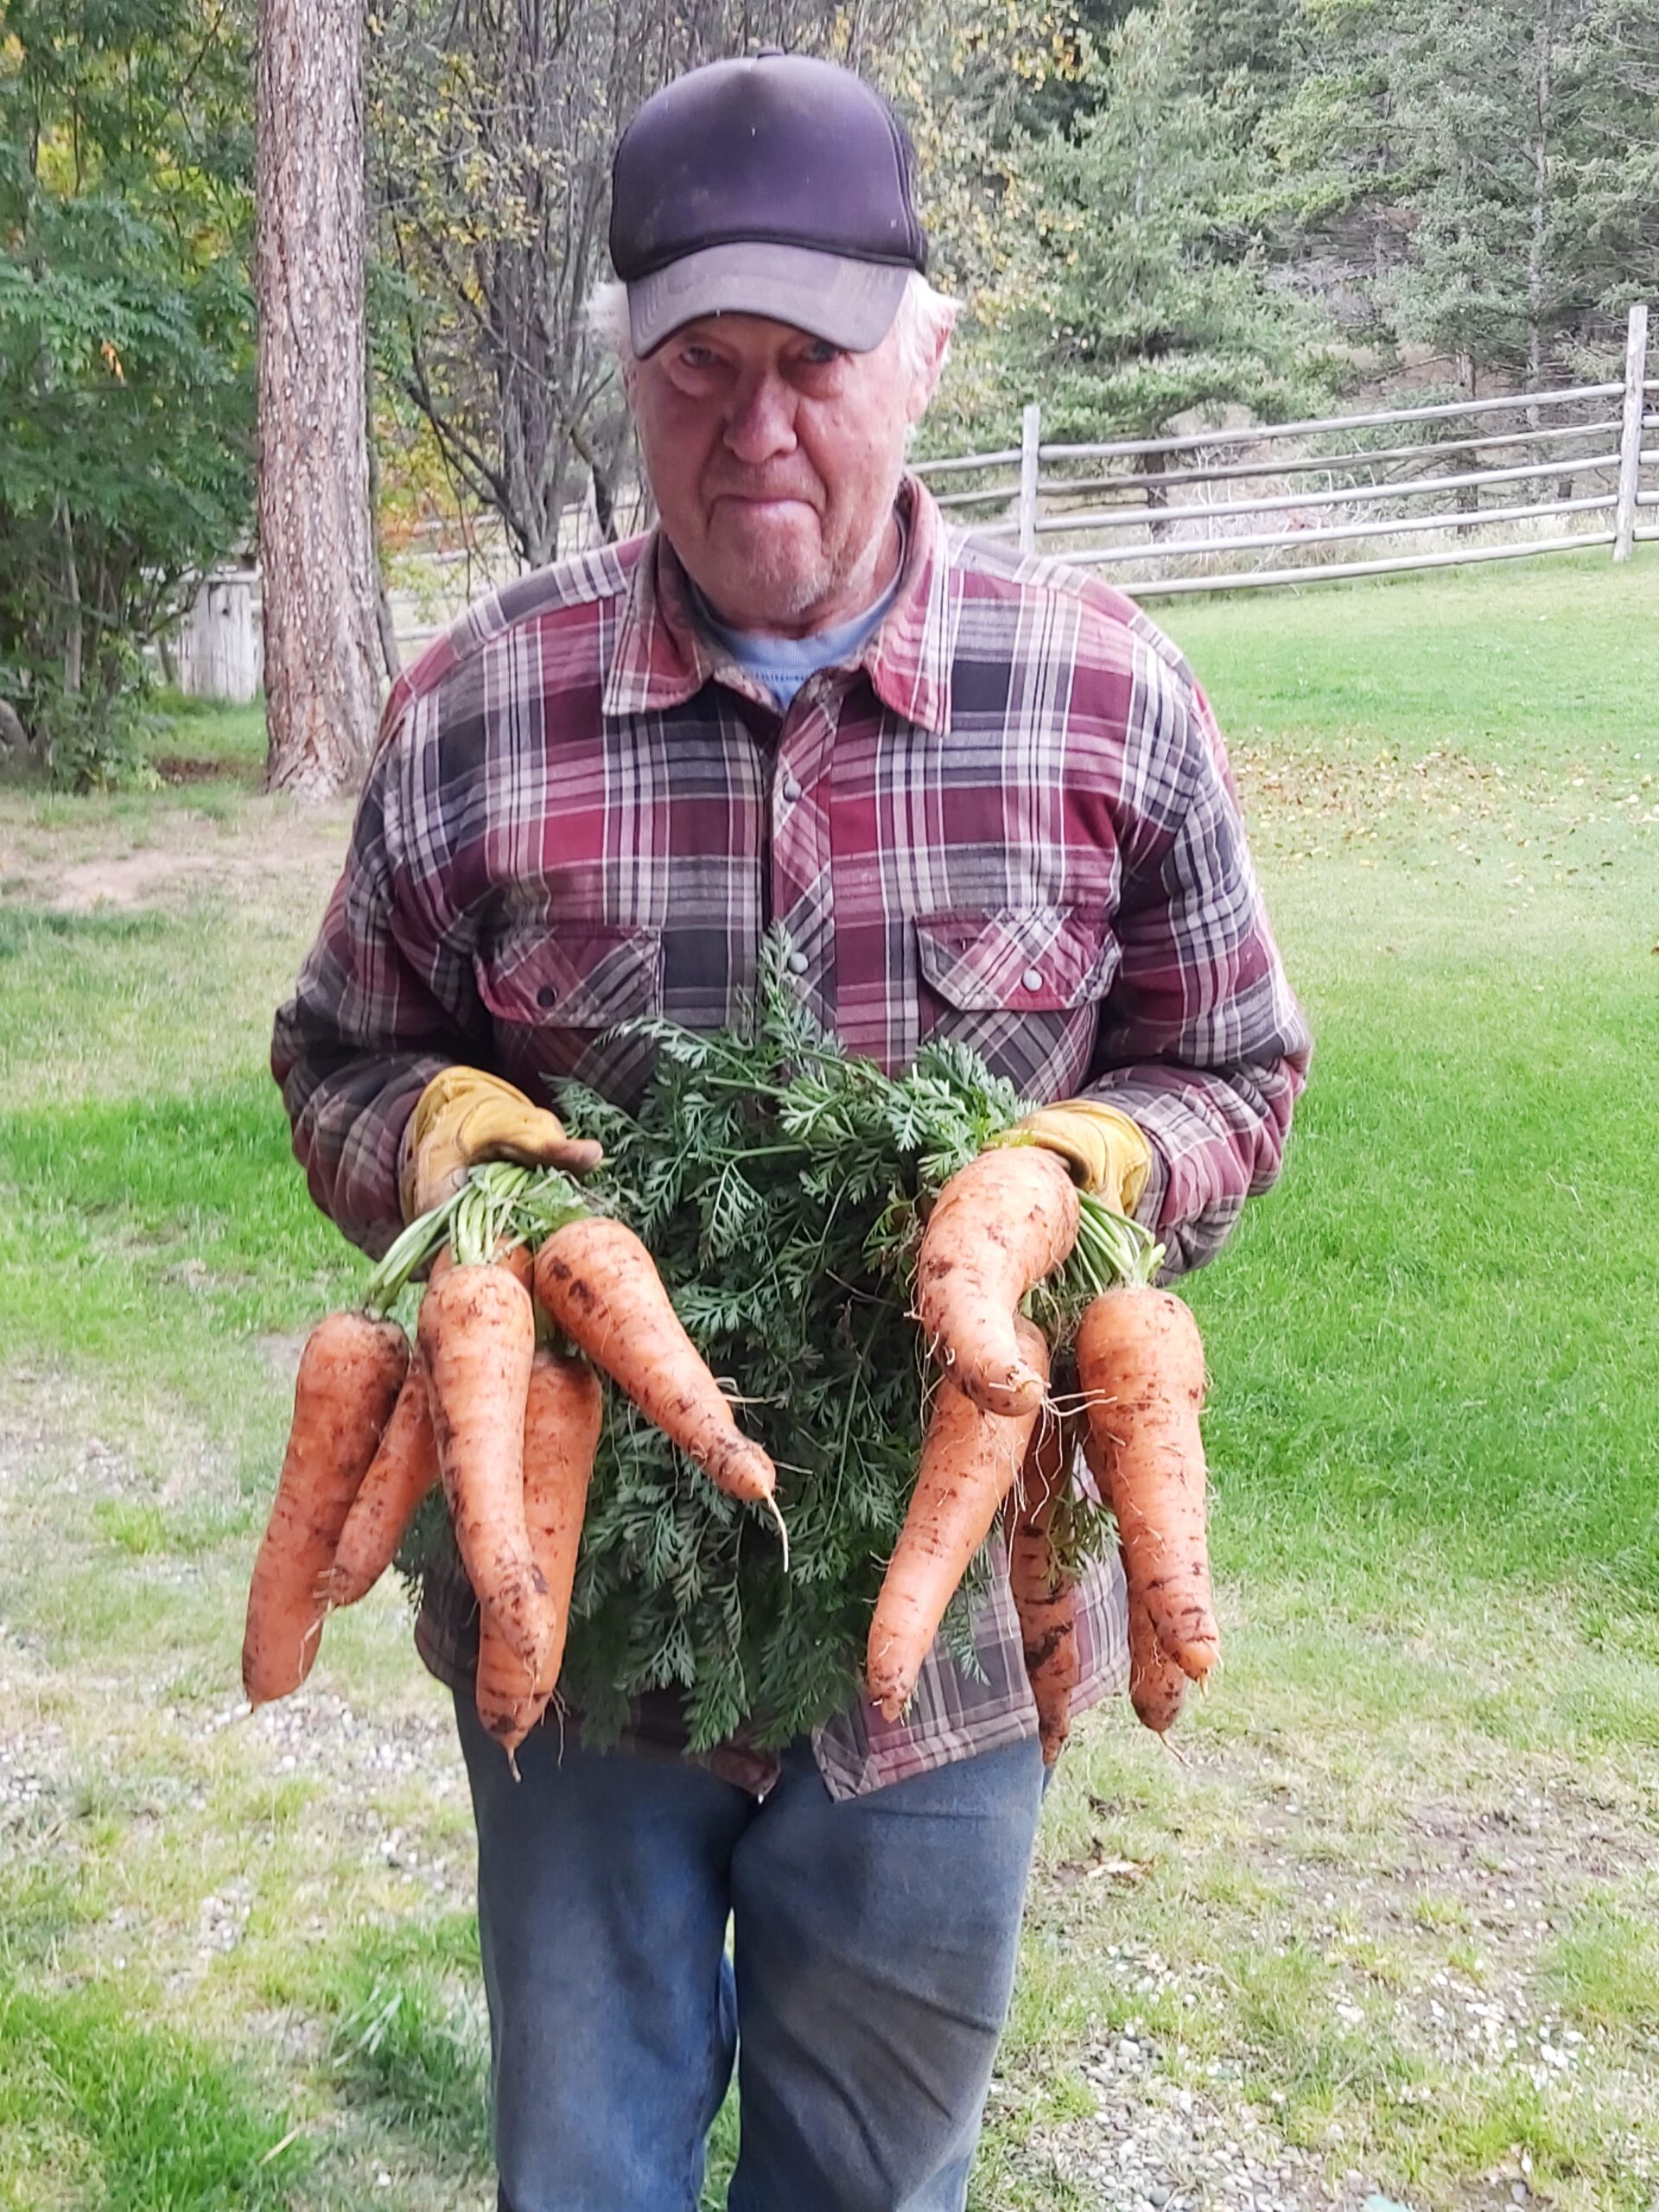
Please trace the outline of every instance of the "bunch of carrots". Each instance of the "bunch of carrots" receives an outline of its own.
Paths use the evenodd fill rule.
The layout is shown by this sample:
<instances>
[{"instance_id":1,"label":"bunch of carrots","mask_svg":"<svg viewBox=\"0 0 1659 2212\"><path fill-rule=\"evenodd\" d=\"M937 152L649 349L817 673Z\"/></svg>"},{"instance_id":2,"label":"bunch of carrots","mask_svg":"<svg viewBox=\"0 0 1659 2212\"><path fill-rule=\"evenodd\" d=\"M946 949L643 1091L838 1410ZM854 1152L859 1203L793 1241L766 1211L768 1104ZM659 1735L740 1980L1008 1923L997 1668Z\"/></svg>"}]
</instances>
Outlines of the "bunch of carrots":
<instances>
[{"instance_id":1,"label":"bunch of carrots","mask_svg":"<svg viewBox=\"0 0 1659 2212\"><path fill-rule=\"evenodd\" d=\"M602 1373L721 1491L771 1514L788 1555L772 1459L747 1435L685 1330L641 1239L556 1173L493 1165L401 1237L374 1274L362 1310L331 1314L315 1329L301 1360L293 1423L270 1525L254 1570L244 1654L244 1687L254 1704L287 1694L307 1678L328 1611L359 1600L385 1570L428 1492L439 1486L480 1612L478 1712L511 1758L544 1711L558 1683L602 1409ZM1116 1524L1128 1594L1131 1703L1160 1735L1178 1716L1186 1681L1204 1682L1218 1654L1205 1544L1202 1346L1188 1308L1150 1282L1161 1254L1144 1231L1075 1188L1065 1164L1039 1147L980 1150L941 1184L909 1259L909 1298L936 1376L909 1504L870 1619L864 1670L868 1696L890 1718L904 1711L955 1594L1001 1516L1046 1759L1058 1755L1078 1675L1075 1459L1079 1446ZM421 1268L429 1269L411 1345L390 1307ZM1061 1353L1075 1363L1077 1389L1056 1395L1050 1378Z\"/></svg>"},{"instance_id":2,"label":"bunch of carrots","mask_svg":"<svg viewBox=\"0 0 1659 2212\"><path fill-rule=\"evenodd\" d=\"M481 1615L476 1697L480 1719L512 1758L554 1694L562 1662L587 1494L601 1427L602 1370L726 1494L776 1512L776 1472L765 1451L741 1433L729 1404L690 1340L639 1239L620 1222L587 1213L564 1177L488 1166L450 1203L412 1226L377 1270L364 1309L330 1313L312 1332L301 1357L292 1422L272 1513L253 1571L243 1655L244 1688L255 1706L291 1693L308 1676L328 1611L361 1599L385 1570L427 1493L439 1484ZM406 1281L430 1256L413 1345L387 1309ZM541 1235L536 1247L505 1227L528 1204Z\"/></svg>"},{"instance_id":3,"label":"bunch of carrots","mask_svg":"<svg viewBox=\"0 0 1659 2212\"><path fill-rule=\"evenodd\" d=\"M906 1705L952 1591L1001 1511L1007 1510L1011 1582L1046 1760L1052 1764L1065 1738L1077 1675L1077 1580L1054 1534L1071 1492L1074 1431L1116 1522L1128 1592L1131 1701L1141 1720L1162 1735L1178 1717L1187 1680L1203 1684L1219 1653L1207 1557L1205 1469L1198 1418L1205 1384L1203 1348L1189 1308L1150 1282L1160 1251L1095 1199L1078 1194L1063 1162L1034 1146L988 1150L959 1171L941 1191L924 1231L916 1273L916 1307L931 1355L941 1369L914 1494L872 1622L866 1666L870 1695L890 1718ZM1120 1277L1090 1300L1075 1327L1077 1395L1060 1405L1050 1395L1050 1344L1020 1306L1074 1258L1081 1238L1090 1245L1090 1275Z\"/></svg>"}]
</instances>

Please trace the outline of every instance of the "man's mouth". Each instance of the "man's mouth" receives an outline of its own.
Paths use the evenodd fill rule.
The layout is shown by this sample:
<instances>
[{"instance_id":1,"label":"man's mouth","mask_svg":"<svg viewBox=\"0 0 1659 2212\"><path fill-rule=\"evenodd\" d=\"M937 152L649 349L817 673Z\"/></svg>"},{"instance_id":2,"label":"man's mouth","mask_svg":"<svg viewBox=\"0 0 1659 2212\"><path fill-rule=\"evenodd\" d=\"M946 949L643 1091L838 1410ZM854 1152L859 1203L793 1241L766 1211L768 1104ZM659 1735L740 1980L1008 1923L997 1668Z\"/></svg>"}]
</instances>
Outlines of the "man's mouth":
<instances>
[{"instance_id":1,"label":"man's mouth","mask_svg":"<svg viewBox=\"0 0 1659 2212\"><path fill-rule=\"evenodd\" d=\"M716 493L710 502L711 507L727 505L753 516L804 510L816 513L817 509L815 502L803 492L783 490L754 490L728 488Z\"/></svg>"}]
</instances>

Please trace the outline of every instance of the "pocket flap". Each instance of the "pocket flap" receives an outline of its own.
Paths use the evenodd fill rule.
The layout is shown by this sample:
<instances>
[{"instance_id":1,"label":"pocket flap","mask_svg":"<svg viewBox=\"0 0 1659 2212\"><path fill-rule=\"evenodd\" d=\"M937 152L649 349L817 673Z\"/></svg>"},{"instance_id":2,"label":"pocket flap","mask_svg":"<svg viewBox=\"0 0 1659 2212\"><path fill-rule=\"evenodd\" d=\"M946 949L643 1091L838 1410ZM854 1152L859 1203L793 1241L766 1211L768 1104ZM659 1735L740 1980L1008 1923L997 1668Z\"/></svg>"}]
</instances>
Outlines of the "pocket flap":
<instances>
[{"instance_id":1,"label":"pocket flap","mask_svg":"<svg viewBox=\"0 0 1659 2212\"><path fill-rule=\"evenodd\" d=\"M963 1010L1064 1011L1103 995L1116 947L1100 923L1084 919L1071 908L1046 906L985 910L956 910L920 918L916 925L922 974L931 988L950 1006Z\"/></svg>"},{"instance_id":2,"label":"pocket flap","mask_svg":"<svg viewBox=\"0 0 1659 2212\"><path fill-rule=\"evenodd\" d=\"M601 1030L650 1010L658 1000L661 966L661 934L653 929L566 925L549 919L519 930L479 954L474 965L480 997L495 1019L515 1025Z\"/></svg>"}]
</instances>

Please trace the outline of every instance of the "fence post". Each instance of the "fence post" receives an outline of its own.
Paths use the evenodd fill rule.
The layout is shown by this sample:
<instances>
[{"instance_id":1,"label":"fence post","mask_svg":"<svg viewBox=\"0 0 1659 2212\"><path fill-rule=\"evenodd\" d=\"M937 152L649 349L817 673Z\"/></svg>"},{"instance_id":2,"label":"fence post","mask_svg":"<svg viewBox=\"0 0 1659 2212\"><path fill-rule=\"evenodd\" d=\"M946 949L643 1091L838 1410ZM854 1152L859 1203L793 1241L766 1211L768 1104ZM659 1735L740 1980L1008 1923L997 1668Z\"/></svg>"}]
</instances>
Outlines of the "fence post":
<instances>
[{"instance_id":1,"label":"fence post","mask_svg":"<svg viewBox=\"0 0 1659 2212\"><path fill-rule=\"evenodd\" d=\"M1018 543L1022 554L1035 551L1040 451L1040 406L1034 402L1025 408L1022 419L1020 474L1018 511Z\"/></svg>"},{"instance_id":2,"label":"fence post","mask_svg":"<svg viewBox=\"0 0 1659 2212\"><path fill-rule=\"evenodd\" d=\"M1643 418L1645 411L1645 382L1649 310L1645 304L1634 304L1630 310L1625 359L1622 430L1613 559L1620 563L1631 558L1637 516Z\"/></svg>"}]
</instances>

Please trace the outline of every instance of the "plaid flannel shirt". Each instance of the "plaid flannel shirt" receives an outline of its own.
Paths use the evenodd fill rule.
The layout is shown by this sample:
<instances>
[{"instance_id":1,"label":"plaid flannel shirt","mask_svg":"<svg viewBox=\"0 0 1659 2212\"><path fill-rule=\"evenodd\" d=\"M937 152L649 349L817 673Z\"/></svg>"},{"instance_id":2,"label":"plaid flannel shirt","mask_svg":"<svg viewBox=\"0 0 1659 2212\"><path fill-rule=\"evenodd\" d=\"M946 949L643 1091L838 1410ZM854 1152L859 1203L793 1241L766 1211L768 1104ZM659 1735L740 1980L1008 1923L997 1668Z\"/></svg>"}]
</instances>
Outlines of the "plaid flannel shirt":
<instances>
[{"instance_id":1,"label":"plaid flannel shirt","mask_svg":"<svg viewBox=\"0 0 1659 2212\"><path fill-rule=\"evenodd\" d=\"M787 926L803 1001L852 1048L896 1071L931 1036L960 1037L1034 1102L1092 1092L1130 1113L1150 1138L1154 1166L1141 1212L1166 1242L1172 1273L1207 1259L1277 1170L1309 1046L1262 909L1219 732L1177 651L1128 599L1077 570L947 533L924 486L905 480L905 564L893 606L853 663L811 677L784 714L695 625L683 571L657 533L531 575L477 604L393 686L343 873L292 1000L278 1013L272 1057L314 1197L348 1236L378 1252L399 1226L396 1171L403 1127L425 1081L455 1060L489 1067L542 1097L549 1077L572 1076L627 1103L650 1071L643 1049L609 1033L649 1010L695 1027L735 1019L769 924ZM890 1724L862 1701L817 1732L817 1763L832 1793L849 1796L1037 1731L1004 1563L999 1560L976 1630L980 1680L935 1649L906 1719ZM1114 1560L1090 1572L1081 1607L1079 1709L1127 1679L1122 1579ZM425 1662L452 1687L469 1682L476 1630L470 1591L433 1581L416 1633ZM710 1762L745 1785L764 1789L773 1766L736 1742ZM637 1745L676 1748L674 1713L652 1700L638 1712Z\"/></svg>"}]
</instances>

